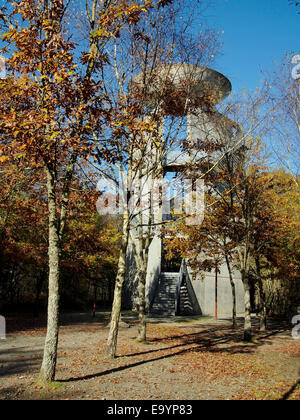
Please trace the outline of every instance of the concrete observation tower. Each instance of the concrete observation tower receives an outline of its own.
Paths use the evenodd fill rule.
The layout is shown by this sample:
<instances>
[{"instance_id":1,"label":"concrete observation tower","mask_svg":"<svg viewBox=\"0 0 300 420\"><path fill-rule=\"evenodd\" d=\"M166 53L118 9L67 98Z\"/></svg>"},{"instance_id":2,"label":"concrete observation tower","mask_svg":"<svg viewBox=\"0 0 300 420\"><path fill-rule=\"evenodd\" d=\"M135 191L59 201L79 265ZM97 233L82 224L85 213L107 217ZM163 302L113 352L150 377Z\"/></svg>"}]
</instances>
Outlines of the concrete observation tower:
<instances>
[{"instance_id":1,"label":"concrete observation tower","mask_svg":"<svg viewBox=\"0 0 300 420\"><path fill-rule=\"evenodd\" d=\"M163 175L181 171L185 168L190 171L204 163L211 166L218 161L226 149L231 150L242 134L237 124L218 112L216 108L231 92L232 88L230 81L223 75L216 71L205 67L183 64L174 64L166 66L160 66L145 74L139 74L133 78L130 88L135 98L142 101L148 115L156 113L158 115L160 143L165 146L155 153L155 160L158 152L162 155L157 159L161 162ZM217 289L214 273L204 273L204 280L200 278L192 281L192 273L186 262L176 260L168 261L164 256L163 236L157 232L151 241L147 271L146 288L147 303L150 315L167 317L176 315L194 314L213 315L215 311L216 292L218 296L219 314L230 315L232 307L232 298L230 282L225 266L220 268ZM136 268L133 255L134 238L130 244L127 258L128 274L124 287L123 301L126 307L135 309L137 300L137 287ZM182 128L185 146L179 145L171 136L168 140L165 133L169 131L169 120L171 116L183 121ZM237 312L243 312L243 286L239 276L235 273L235 279L237 294ZM149 140L149 156L153 156L152 144ZM163 220L165 215L161 209L158 216ZM145 184L151 183L148 178Z\"/></svg>"}]
</instances>

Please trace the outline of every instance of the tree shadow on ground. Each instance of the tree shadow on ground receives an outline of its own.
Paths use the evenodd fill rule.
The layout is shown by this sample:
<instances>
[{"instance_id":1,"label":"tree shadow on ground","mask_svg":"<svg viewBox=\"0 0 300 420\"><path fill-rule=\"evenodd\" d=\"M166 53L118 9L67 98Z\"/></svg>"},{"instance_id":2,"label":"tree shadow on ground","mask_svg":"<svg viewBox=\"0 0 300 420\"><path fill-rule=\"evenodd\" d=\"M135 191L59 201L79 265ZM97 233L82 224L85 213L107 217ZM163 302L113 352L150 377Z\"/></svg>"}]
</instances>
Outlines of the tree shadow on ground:
<instances>
[{"instance_id":1,"label":"tree shadow on ground","mask_svg":"<svg viewBox=\"0 0 300 420\"><path fill-rule=\"evenodd\" d=\"M17 395L20 393L21 393L18 388L18 386L13 386L9 387L3 388L1 390L1 400L10 400L15 399L16 395Z\"/></svg>"},{"instance_id":2,"label":"tree shadow on ground","mask_svg":"<svg viewBox=\"0 0 300 420\"><path fill-rule=\"evenodd\" d=\"M288 400L289 397L293 394L296 389L300 384L300 378L299 378L286 393L282 396L281 400Z\"/></svg>"},{"instance_id":3,"label":"tree shadow on ground","mask_svg":"<svg viewBox=\"0 0 300 420\"><path fill-rule=\"evenodd\" d=\"M128 354L122 356L118 356L119 359L125 358L142 356L148 354L163 352L170 352L170 353L124 365L103 371L78 377L59 380L64 383L83 381L97 378L147 364L153 362L168 359L191 352L205 352L216 353L239 354L249 354L254 353L257 347L266 344L272 345L270 338L284 332L286 328L276 329L265 334L260 334L259 341L247 343L241 342L242 332L241 327L234 330L233 327L223 326L220 333L220 326L215 326L200 332L152 339L149 343L175 341L174 345Z\"/></svg>"},{"instance_id":4,"label":"tree shadow on ground","mask_svg":"<svg viewBox=\"0 0 300 420\"><path fill-rule=\"evenodd\" d=\"M26 373L29 371L32 372L39 368L42 359L40 350L33 351L25 348L27 347L17 347L19 348L0 350L0 377L8 377L16 374L18 375ZM9 360L6 360L5 356L10 355Z\"/></svg>"},{"instance_id":5,"label":"tree shadow on ground","mask_svg":"<svg viewBox=\"0 0 300 420\"><path fill-rule=\"evenodd\" d=\"M131 357L156 352L186 345L197 345L208 348L212 352L226 352L231 354L242 353L248 353L258 346L261 346L267 344L272 346L272 340L267 340L273 337L286 331L287 331L287 327L278 325L276 329L264 332L254 331L254 335L257 341L248 343L243 341L243 329L241 325L234 330L231 326L219 325L194 333L173 335L171 336L159 338L153 338L148 340L149 344L154 343L154 344L174 341L178 341L178 345L163 349L161 348L152 350L130 354L127 354L126 357ZM225 346L221 348L217 347L221 345ZM230 346L227 344L233 344ZM198 351L194 349L193 351Z\"/></svg>"}]
</instances>

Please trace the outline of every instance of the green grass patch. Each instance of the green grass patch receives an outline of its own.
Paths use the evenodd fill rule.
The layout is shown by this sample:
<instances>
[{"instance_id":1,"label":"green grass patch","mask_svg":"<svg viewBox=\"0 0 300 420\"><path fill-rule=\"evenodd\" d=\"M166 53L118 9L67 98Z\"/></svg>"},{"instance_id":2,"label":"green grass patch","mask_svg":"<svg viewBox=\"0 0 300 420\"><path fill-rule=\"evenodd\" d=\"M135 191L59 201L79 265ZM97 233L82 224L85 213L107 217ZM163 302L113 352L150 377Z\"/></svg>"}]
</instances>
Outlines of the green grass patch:
<instances>
[{"instance_id":1,"label":"green grass patch","mask_svg":"<svg viewBox=\"0 0 300 420\"><path fill-rule=\"evenodd\" d=\"M149 345L154 344L150 342L146 340L147 341L140 341L137 339L133 340L138 344L145 345Z\"/></svg>"},{"instance_id":2,"label":"green grass patch","mask_svg":"<svg viewBox=\"0 0 300 420\"><path fill-rule=\"evenodd\" d=\"M59 382L52 382L46 383L36 382L31 384L32 388L33 388L37 390L50 391L54 391L62 388L63 386L63 384Z\"/></svg>"}]
</instances>

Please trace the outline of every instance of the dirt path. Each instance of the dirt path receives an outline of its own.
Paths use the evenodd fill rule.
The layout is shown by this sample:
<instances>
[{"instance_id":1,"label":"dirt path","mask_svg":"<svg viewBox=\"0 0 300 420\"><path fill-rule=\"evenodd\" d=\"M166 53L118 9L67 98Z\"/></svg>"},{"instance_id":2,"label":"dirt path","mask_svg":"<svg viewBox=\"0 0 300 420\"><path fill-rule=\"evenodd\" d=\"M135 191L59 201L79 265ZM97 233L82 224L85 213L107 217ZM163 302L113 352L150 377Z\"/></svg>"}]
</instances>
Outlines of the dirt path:
<instances>
[{"instance_id":1,"label":"dirt path","mask_svg":"<svg viewBox=\"0 0 300 420\"><path fill-rule=\"evenodd\" d=\"M171 400L232 399L300 399L300 387L298 383L300 375L300 341L292 339L290 330L275 324L265 334L257 334L255 343L246 344L242 342L242 327L233 332L228 321L213 322L209 320L195 319L190 322L162 322L154 321L149 325L148 334L149 341L146 346L135 342L137 331L136 324L133 318L125 318L131 328L121 328L119 334L118 357L113 361L104 356L104 348L107 335L106 320L103 315L95 320L75 314L71 319L66 319L60 331L59 352L57 371L57 386L52 391L45 391L35 385L41 362L45 331L42 320L36 322L32 327L32 321L24 319L20 322L13 318L7 321L12 332L8 334L7 340L0 342L0 399L60 399Z\"/></svg>"}]
</instances>

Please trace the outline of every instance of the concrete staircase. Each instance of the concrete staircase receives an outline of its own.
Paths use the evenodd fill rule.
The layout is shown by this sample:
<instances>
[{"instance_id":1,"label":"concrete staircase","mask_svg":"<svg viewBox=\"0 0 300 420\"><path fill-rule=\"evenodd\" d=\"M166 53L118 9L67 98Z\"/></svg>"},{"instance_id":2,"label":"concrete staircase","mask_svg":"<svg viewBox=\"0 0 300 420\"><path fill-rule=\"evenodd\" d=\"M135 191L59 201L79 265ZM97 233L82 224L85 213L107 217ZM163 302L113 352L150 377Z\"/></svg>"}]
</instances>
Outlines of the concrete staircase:
<instances>
[{"instance_id":1,"label":"concrete staircase","mask_svg":"<svg viewBox=\"0 0 300 420\"><path fill-rule=\"evenodd\" d=\"M176 292L177 284L179 280L179 273L161 273L159 280L158 286L156 292L152 305L150 309L149 316L160 317L166 317L175 316L176 306Z\"/></svg>"}]
</instances>

